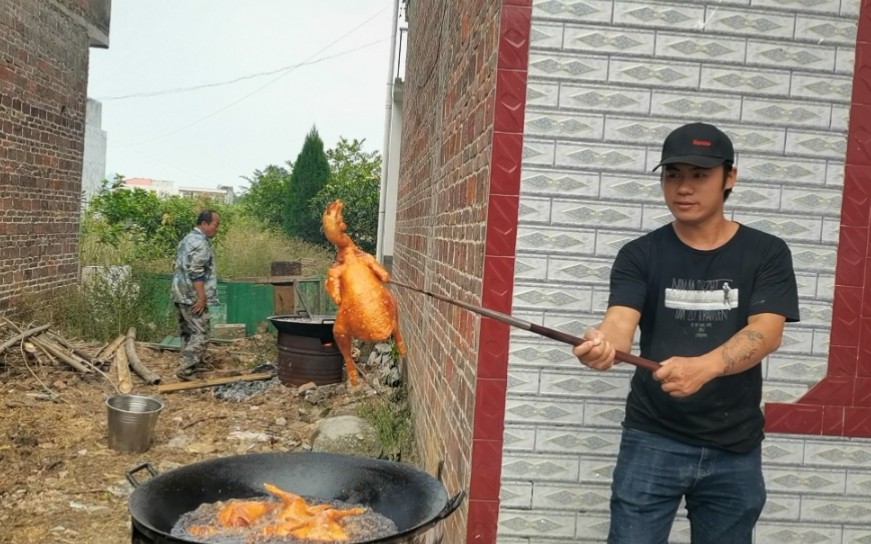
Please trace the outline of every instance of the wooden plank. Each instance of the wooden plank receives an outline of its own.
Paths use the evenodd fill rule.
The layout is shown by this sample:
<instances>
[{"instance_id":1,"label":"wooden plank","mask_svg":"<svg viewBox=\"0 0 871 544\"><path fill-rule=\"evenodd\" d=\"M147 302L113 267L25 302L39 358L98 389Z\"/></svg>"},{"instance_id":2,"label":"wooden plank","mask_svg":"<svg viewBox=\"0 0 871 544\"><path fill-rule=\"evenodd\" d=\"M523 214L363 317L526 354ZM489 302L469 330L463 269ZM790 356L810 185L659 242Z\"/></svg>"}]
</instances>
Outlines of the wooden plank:
<instances>
[{"instance_id":1,"label":"wooden plank","mask_svg":"<svg viewBox=\"0 0 871 544\"><path fill-rule=\"evenodd\" d=\"M118 389L123 394L129 394L132 390L132 378L131 376L126 353L124 349L116 349L114 358L118 382Z\"/></svg>"},{"instance_id":2,"label":"wooden plank","mask_svg":"<svg viewBox=\"0 0 871 544\"><path fill-rule=\"evenodd\" d=\"M310 279L310 277L304 276L264 276L260 277L238 278L233 281L248 281L253 283L272 284L292 284L304 279Z\"/></svg>"},{"instance_id":3,"label":"wooden plank","mask_svg":"<svg viewBox=\"0 0 871 544\"><path fill-rule=\"evenodd\" d=\"M292 315L296 312L295 289L293 285L277 285L273 287L274 309L274 315Z\"/></svg>"},{"instance_id":4,"label":"wooden plank","mask_svg":"<svg viewBox=\"0 0 871 544\"><path fill-rule=\"evenodd\" d=\"M74 354L65 352L63 347L59 346L43 333L39 335L32 337L31 341L36 346L50 353L51 355L67 364L82 373L90 373L93 371L88 366L88 362L83 360Z\"/></svg>"},{"instance_id":5,"label":"wooden plank","mask_svg":"<svg viewBox=\"0 0 871 544\"><path fill-rule=\"evenodd\" d=\"M257 381L269 379L277 375L273 372L264 372L260 373L253 373L241 376L236 376L213 378L207 379L186 381L169 384L162 384L157 387L159 393L163 393L222 385L237 382Z\"/></svg>"},{"instance_id":6,"label":"wooden plank","mask_svg":"<svg viewBox=\"0 0 871 544\"><path fill-rule=\"evenodd\" d=\"M117 349L126 339L126 334L121 334L115 338L112 342L103 347L94 357L95 360L102 361L110 361L114 355Z\"/></svg>"},{"instance_id":7,"label":"wooden plank","mask_svg":"<svg viewBox=\"0 0 871 544\"><path fill-rule=\"evenodd\" d=\"M43 325L28 330L17 335L1 345L0 346L0 354L8 348L33 335L38 334L48 329L51 325Z\"/></svg>"},{"instance_id":8,"label":"wooden plank","mask_svg":"<svg viewBox=\"0 0 871 544\"><path fill-rule=\"evenodd\" d=\"M128 329L124 346L125 354L129 364L129 367L147 383L152 386L160 383L161 379L159 375L152 371L144 365L138 355L135 342L136 332L135 326Z\"/></svg>"}]
</instances>

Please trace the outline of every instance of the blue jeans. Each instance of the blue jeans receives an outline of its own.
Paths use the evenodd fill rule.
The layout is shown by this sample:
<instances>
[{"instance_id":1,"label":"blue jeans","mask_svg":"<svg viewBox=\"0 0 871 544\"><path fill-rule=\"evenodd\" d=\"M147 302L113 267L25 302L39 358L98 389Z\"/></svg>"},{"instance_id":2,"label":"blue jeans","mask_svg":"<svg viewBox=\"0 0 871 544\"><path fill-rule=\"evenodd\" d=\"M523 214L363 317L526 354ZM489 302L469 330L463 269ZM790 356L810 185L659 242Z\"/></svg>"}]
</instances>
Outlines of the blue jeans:
<instances>
[{"instance_id":1,"label":"blue jeans","mask_svg":"<svg viewBox=\"0 0 871 544\"><path fill-rule=\"evenodd\" d=\"M767 499L761 466L761 446L744 455L712 448L687 445L662 436L625 427L622 436L620 450L612 482L611 517L609 544L666 544L681 498L685 497L693 544L751 544L753 528Z\"/></svg>"}]
</instances>

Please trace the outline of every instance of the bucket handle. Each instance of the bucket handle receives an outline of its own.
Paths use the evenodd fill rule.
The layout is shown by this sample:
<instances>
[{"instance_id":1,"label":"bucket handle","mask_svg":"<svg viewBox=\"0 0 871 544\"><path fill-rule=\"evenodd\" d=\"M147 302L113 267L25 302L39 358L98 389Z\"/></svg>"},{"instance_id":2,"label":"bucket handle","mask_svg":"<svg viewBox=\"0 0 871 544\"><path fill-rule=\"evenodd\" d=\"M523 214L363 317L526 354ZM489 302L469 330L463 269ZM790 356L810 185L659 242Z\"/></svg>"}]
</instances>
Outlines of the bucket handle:
<instances>
[{"instance_id":1,"label":"bucket handle","mask_svg":"<svg viewBox=\"0 0 871 544\"><path fill-rule=\"evenodd\" d=\"M440 521L449 516L452 512L458 508L466 496L466 490L461 490L449 499L443 508L435 518ZM444 486L444 477L443 479L445 462L443 459L438 462L436 477Z\"/></svg>"},{"instance_id":2,"label":"bucket handle","mask_svg":"<svg viewBox=\"0 0 871 544\"><path fill-rule=\"evenodd\" d=\"M148 471L152 477L158 476L158 472L150 463L146 462L139 465L131 469L126 472L126 478L131 484L134 488L138 488L142 483L133 475L136 473L144 469Z\"/></svg>"}]
</instances>

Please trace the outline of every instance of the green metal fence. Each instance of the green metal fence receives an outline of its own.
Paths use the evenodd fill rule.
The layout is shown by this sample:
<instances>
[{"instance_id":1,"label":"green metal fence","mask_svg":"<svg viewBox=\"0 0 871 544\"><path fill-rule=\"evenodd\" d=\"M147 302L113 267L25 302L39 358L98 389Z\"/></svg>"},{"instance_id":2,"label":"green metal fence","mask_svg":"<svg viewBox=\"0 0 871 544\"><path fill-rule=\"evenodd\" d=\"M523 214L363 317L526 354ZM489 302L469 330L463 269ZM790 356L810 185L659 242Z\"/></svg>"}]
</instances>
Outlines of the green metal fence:
<instances>
[{"instance_id":1,"label":"green metal fence","mask_svg":"<svg viewBox=\"0 0 871 544\"><path fill-rule=\"evenodd\" d=\"M245 324L247 335L254 334L260 324L275 313L274 287L262 280L224 280L218 279L218 296L221 302L219 306L210 308L212 324L228 323ZM308 278L295 281L296 290L295 311L307 310L314 314L335 315L337 308L324 290L324 278ZM159 283L160 287L154 290L158 305L166 308L167 313L173 310L170 298L171 274L158 274L147 280Z\"/></svg>"},{"instance_id":2,"label":"green metal fence","mask_svg":"<svg viewBox=\"0 0 871 544\"><path fill-rule=\"evenodd\" d=\"M308 309L312 314L331 315L335 315L337 311L337 307L325 291L323 278L312 278L299 281L296 283L297 293L296 309Z\"/></svg>"}]
</instances>

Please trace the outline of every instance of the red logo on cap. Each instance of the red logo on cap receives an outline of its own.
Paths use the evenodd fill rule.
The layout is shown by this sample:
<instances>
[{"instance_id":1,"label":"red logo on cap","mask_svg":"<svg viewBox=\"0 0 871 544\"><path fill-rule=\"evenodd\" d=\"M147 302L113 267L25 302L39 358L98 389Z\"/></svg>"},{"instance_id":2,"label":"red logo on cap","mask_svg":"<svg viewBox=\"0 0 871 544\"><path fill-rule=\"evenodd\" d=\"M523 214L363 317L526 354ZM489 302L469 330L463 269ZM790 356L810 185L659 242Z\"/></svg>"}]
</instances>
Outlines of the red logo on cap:
<instances>
[{"instance_id":1,"label":"red logo on cap","mask_svg":"<svg viewBox=\"0 0 871 544\"><path fill-rule=\"evenodd\" d=\"M708 140L705 140L695 139L692 141L692 145L697 146L701 146L710 147L712 146L712 142Z\"/></svg>"}]
</instances>

